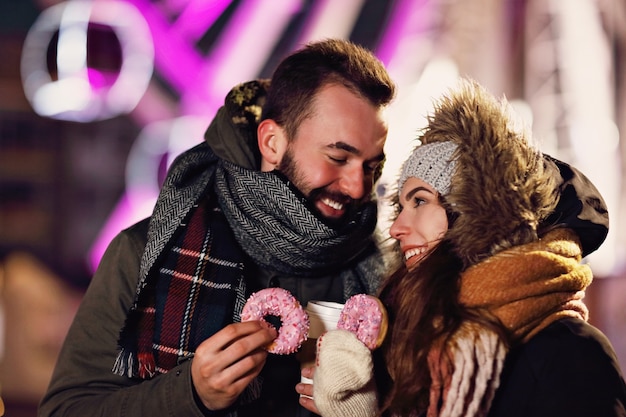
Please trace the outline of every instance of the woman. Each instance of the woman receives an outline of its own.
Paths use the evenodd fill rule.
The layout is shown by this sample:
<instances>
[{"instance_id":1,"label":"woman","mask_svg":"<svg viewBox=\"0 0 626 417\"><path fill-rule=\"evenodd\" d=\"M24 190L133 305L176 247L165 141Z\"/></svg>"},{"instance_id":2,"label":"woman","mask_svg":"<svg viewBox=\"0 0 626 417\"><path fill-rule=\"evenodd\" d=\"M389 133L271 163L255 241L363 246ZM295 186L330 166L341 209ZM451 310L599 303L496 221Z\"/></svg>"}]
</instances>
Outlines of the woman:
<instances>
[{"instance_id":1,"label":"woman","mask_svg":"<svg viewBox=\"0 0 626 417\"><path fill-rule=\"evenodd\" d=\"M389 231L404 262L383 284L380 295L390 314L390 331L379 353L384 361L383 375L376 366L376 379L372 378L372 358L348 332L335 331L323 336L318 351L318 366L315 371L313 389L316 407L325 416L373 416L378 414L408 416L626 416L626 386L609 339L587 322L589 312L583 301L585 290L592 280L592 270L580 260L598 247L606 236L608 220L603 202L593 186L579 172L541 153L529 142L530 134L517 126L506 102L497 100L475 82L463 80L459 87L439 102L414 152L404 164L398 184L397 216ZM347 376L344 386L337 386L337 367Z\"/></svg>"}]
</instances>

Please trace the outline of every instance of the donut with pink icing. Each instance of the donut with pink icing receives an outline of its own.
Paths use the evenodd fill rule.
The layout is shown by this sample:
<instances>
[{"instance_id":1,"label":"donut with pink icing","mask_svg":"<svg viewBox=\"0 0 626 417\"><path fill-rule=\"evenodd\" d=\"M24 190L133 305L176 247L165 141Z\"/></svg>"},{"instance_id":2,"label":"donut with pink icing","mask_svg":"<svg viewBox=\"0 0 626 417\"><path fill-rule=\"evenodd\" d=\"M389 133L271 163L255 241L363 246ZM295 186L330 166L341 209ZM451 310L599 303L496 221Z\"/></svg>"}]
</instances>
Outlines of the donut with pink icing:
<instances>
[{"instance_id":1,"label":"donut with pink icing","mask_svg":"<svg viewBox=\"0 0 626 417\"><path fill-rule=\"evenodd\" d=\"M382 344L387 332L387 312L381 301L377 298L366 294L357 294L348 299L341 312L337 328L350 331L363 343L371 350L378 348Z\"/></svg>"},{"instance_id":2,"label":"donut with pink icing","mask_svg":"<svg viewBox=\"0 0 626 417\"><path fill-rule=\"evenodd\" d=\"M259 320L269 324L264 318L267 316L275 316L279 317L281 321L281 325L278 331L278 337L265 348L268 352L276 354L290 354L296 352L307 338L307 336L310 324L308 315L294 296L287 290L280 288L266 288L252 294L247 301L242 310L241 317L241 322Z\"/></svg>"}]
</instances>

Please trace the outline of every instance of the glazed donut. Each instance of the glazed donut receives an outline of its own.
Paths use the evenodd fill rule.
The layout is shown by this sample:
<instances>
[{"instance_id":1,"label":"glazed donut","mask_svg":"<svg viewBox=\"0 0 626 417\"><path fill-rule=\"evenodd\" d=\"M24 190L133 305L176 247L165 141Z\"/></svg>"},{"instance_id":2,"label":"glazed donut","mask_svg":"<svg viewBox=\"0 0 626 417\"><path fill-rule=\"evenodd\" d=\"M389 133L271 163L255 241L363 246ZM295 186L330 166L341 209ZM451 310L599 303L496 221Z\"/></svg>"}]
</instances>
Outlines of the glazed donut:
<instances>
[{"instance_id":1,"label":"glazed donut","mask_svg":"<svg viewBox=\"0 0 626 417\"><path fill-rule=\"evenodd\" d=\"M338 329L347 330L355 334L357 338L371 350L378 348L382 344L387 332L388 321L386 309L378 298L364 294L357 294L348 299L343 308L337 326Z\"/></svg>"},{"instance_id":2,"label":"glazed donut","mask_svg":"<svg viewBox=\"0 0 626 417\"><path fill-rule=\"evenodd\" d=\"M256 320L260 320L269 324L263 317L270 316L275 316L279 317L281 321L281 325L278 331L278 337L267 346L266 350L271 353L278 354L289 354L293 353L299 349L301 345L307 338L310 323L308 316L296 298L287 290L280 288L266 288L252 294L247 301L242 310L241 317L241 322Z\"/></svg>"}]
</instances>

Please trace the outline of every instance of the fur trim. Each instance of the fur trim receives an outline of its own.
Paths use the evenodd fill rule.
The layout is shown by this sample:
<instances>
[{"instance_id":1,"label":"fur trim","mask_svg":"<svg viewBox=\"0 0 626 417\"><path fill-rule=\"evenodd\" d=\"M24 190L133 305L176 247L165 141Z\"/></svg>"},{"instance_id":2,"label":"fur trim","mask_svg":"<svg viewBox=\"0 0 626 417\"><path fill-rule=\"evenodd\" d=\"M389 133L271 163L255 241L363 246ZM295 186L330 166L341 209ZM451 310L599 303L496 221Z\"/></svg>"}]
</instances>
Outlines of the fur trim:
<instances>
[{"instance_id":1,"label":"fur trim","mask_svg":"<svg viewBox=\"0 0 626 417\"><path fill-rule=\"evenodd\" d=\"M423 144L450 140L459 146L453 156L457 161L455 173L452 178L450 193L446 197L450 210L458 215L447 235L466 267L507 248L537 240L537 226L555 207L558 201L555 178L545 166L541 152L531 144L531 135L516 119L506 99L498 100L473 80L462 79L458 88L453 90L436 104L434 113L429 116L429 123L420 139Z\"/></svg>"}]
</instances>

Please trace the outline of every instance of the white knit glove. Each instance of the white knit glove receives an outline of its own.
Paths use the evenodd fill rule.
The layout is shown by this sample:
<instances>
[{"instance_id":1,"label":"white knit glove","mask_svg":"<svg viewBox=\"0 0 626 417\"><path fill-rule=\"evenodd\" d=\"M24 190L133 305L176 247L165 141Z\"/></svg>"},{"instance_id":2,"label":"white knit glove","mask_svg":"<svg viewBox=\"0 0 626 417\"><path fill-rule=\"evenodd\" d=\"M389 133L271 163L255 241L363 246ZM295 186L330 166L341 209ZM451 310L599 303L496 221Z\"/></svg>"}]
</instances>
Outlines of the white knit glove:
<instances>
[{"instance_id":1,"label":"white knit glove","mask_svg":"<svg viewBox=\"0 0 626 417\"><path fill-rule=\"evenodd\" d=\"M346 330L330 330L318 338L316 360L317 364L313 379L313 397L316 405L323 417L369 417L376 416L378 412L378 401L373 371L372 353L353 333Z\"/></svg>"}]
</instances>

